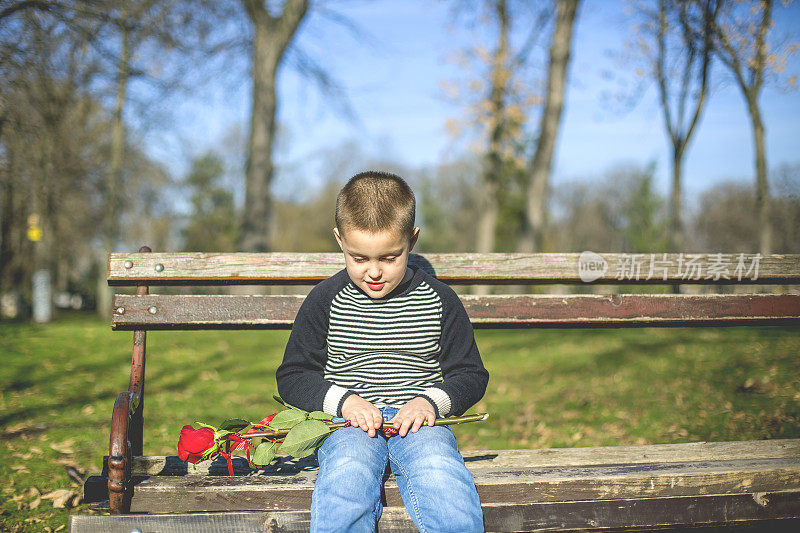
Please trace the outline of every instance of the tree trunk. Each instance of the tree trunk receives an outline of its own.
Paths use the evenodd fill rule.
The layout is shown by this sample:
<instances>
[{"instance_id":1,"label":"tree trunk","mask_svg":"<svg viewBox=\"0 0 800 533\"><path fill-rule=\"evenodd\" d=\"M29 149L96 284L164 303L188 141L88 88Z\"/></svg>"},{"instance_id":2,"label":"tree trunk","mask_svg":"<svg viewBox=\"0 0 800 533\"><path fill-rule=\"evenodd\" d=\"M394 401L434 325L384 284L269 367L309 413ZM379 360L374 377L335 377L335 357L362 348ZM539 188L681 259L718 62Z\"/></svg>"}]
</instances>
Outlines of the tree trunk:
<instances>
[{"instance_id":1,"label":"tree trunk","mask_svg":"<svg viewBox=\"0 0 800 533\"><path fill-rule=\"evenodd\" d=\"M682 199L682 168L683 146L673 145L672 175L672 186L670 208L669 247L671 252L681 252L684 245L682 217L681 213Z\"/></svg>"},{"instance_id":2,"label":"tree trunk","mask_svg":"<svg viewBox=\"0 0 800 533\"><path fill-rule=\"evenodd\" d=\"M246 195L240 249L249 252L265 252L270 250L271 204L270 186L274 170L272 159L277 105L276 86L276 74L285 51L295 33L307 10L307 0L287 0L280 17L271 16L260 0L243 0L254 27L252 66L252 99L251 124L246 171Z\"/></svg>"},{"instance_id":3,"label":"tree trunk","mask_svg":"<svg viewBox=\"0 0 800 533\"><path fill-rule=\"evenodd\" d=\"M11 242L12 230L14 225L15 207L15 192L11 174L3 170L0 176L0 183L2 186L2 204L0 207L0 296L12 289L10 266L15 252Z\"/></svg>"},{"instance_id":4,"label":"tree trunk","mask_svg":"<svg viewBox=\"0 0 800 533\"><path fill-rule=\"evenodd\" d=\"M111 150L110 157L104 230L104 246L99 258L97 293L97 313L103 319L109 318L111 313L111 290L106 280L106 262L107 254L114 251L118 230L117 222L119 201L118 192L124 160L124 150L125 146L123 114L126 99L130 57L129 44L129 31L125 22L121 29L121 51L118 61L118 80L117 93L112 124Z\"/></svg>"},{"instance_id":5,"label":"tree trunk","mask_svg":"<svg viewBox=\"0 0 800 533\"><path fill-rule=\"evenodd\" d=\"M495 236L497 223L499 214L498 191L498 184L495 180L484 179L483 187L479 209L479 217L477 225L476 246L476 251L480 253L488 253L494 251ZM471 293L481 295L489 294L491 288L487 285L475 285Z\"/></svg>"},{"instance_id":6,"label":"tree trunk","mask_svg":"<svg viewBox=\"0 0 800 533\"><path fill-rule=\"evenodd\" d=\"M771 254L772 242L772 229L770 217L770 199L768 183L766 153L764 144L765 130L761 117L756 95L748 96L748 109L752 126L755 154L756 188L756 203L758 215L759 233L759 253L764 254Z\"/></svg>"},{"instance_id":7,"label":"tree trunk","mask_svg":"<svg viewBox=\"0 0 800 533\"><path fill-rule=\"evenodd\" d=\"M8 280L9 269L13 251L10 240L11 236L11 230L14 212L14 188L12 182L11 164L6 160L6 168L0 170L0 195L2 199L0 206L0 298L10 289L11 285ZM5 98L0 93L0 142L2 142L2 131L6 120L5 113ZM0 319L2 319L2 313L0 313Z\"/></svg>"},{"instance_id":8,"label":"tree trunk","mask_svg":"<svg viewBox=\"0 0 800 533\"><path fill-rule=\"evenodd\" d=\"M496 229L499 212L498 188L503 170L503 157L502 152L506 139L506 96L507 78L506 74L508 54L508 17L505 0L498 0L494 6L499 24L498 45L493 58L489 103L491 108L489 140L483 177L483 187L477 229L476 250L480 253L489 253L494 251ZM473 288L473 294L484 295L489 294L490 287L486 285L478 285Z\"/></svg>"},{"instance_id":9,"label":"tree trunk","mask_svg":"<svg viewBox=\"0 0 800 533\"><path fill-rule=\"evenodd\" d=\"M544 230L546 198L548 187L548 181L563 105L567 68L569 62L572 30L579 0L558 0L556 24L549 55L548 77L545 104L540 123L539 137L531 168L527 190L521 237L517 249L522 252L535 252L541 250Z\"/></svg>"},{"instance_id":10,"label":"tree trunk","mask_svg":"<svg viewBox=\"0 0 800 533\"><path fill-rule=\"evenodd\" d=\"M257 26L253 54L253 76L251 129L246 170L246 186L245 217L243 222L242 251L263 252L269 251L269 235L271 207L270 185L273 175L272 153L275 129L275 117L277 102L275 91L276 74L279 58L275 58L275 49L271 46L268 28Z\"/></svg>"}]
</instances>

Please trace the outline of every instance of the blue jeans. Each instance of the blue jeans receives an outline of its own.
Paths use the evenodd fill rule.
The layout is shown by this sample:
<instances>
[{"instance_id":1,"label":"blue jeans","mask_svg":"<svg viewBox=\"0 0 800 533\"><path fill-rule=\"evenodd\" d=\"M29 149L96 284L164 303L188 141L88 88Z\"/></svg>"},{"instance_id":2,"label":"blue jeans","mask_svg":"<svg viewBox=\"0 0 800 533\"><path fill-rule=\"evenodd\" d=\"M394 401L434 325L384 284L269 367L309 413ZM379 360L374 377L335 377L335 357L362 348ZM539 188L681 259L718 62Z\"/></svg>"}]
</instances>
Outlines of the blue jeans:
<instances>
[{"instance_id":1,"label":"blue jeans","mask_svg":"<svg viewBox=\"0 0 800 533\"><path fill-rule=\"evenodd\" d=\"M379 434L372 438L360 428L348 427L334 431L317 451L319 472L312 496L311 515L311 532L364 531L374 532L383 508L380 496L387 463L390 465L406 508L416 527L423 532L453 532L464 533L484 531L481 506L472 475L465 466L452 431L448 426L422 426L417 433L408 432L404 438L397 435L387 438ZM397 412L397 408L385 407L381 411L385 420L390 420Z\"/></svg>"}]
</instances>

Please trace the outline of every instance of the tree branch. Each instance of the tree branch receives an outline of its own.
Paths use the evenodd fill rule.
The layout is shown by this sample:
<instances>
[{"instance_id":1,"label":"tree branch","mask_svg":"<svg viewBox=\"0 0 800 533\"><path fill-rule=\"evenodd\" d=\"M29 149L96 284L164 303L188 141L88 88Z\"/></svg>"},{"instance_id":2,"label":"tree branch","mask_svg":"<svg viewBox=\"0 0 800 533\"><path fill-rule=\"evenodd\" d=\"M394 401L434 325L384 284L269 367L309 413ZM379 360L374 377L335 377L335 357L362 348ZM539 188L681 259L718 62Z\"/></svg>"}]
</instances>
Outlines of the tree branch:
<instances>
[{"instance_id":1,"label":"tree branch","mask_svg":"<svg viewBox=\"0 0 800 533\"><path fill-rule=\"evenodd\" d=\"M666 39L667 29L666 0L659 0L658 24L657 37L657 50L656 70L657 80L661 105L665 118L666 129L674 146L677 142L677 136L673 127L668 85L666 79L667 76L665 64L666 60Z\"/></svg>"},{"instance_id":2,"label":"tree branch","mask_svg":"<svg viewBox=\"0 0 800 533\"><path fill-rule=\"evenodd\" d=\"M763 81L766 41L766 36L771 20L771 11L774 0L763 0L762 17L759 25L755 51L754 63L751 69L751 86L755 93L758 93Z\"/></svg>"},{"instance_id":3,"label":"tree branch","mask_svg":"<svg viewBox=\"0 0 800 533\"><path fill-rule=\"evenodd\" d=\"M51 11L56 7L62 7L53 2L44 1L38 0L25 0L7 7L0 11L0 21L10 16L19 11L30 9L37 9L43 11Z\"/></svg>"}]
</instances>

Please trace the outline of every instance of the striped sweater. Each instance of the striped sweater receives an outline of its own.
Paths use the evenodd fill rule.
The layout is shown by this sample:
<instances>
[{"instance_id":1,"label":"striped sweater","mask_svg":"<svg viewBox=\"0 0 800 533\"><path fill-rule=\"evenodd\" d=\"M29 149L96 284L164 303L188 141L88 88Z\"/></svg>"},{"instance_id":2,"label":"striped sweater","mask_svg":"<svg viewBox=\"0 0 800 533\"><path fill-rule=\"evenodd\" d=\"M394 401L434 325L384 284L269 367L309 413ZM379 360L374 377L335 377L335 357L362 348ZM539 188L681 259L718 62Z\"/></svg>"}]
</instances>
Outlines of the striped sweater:
<instances>
[{"instance_id":1,"label":"striped sweater","mask_svg":"<svg viewBox=\"0 0 800 533\"><path fill-rule=\"evenodd\" d=\"M461 415L484 395L489 376L483 365L475 342L471 324L459 299L452 289L420 269L412 266L413 275L381 299L372 299L353 283L344 269L313 288L302 305L295 320L282 362L276 374L279 393L287 403L306 410L321 410L340 417L343 402L351 394L357 394L380 408L386 406L399 407L415 397L424 397L433 404L438 417Z\"/></svg>"}]
</instances>

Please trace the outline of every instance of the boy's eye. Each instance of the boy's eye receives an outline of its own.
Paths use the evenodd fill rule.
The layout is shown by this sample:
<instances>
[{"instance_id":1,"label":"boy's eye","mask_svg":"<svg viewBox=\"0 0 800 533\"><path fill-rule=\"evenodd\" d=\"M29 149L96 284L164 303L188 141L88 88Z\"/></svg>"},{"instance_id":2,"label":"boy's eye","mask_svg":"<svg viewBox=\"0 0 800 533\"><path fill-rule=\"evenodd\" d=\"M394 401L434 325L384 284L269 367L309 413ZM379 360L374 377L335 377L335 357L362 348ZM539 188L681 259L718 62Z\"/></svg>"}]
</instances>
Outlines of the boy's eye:
<instances>
[{"instance_id":1,"label":"boy's eye","mask_svg":"<svg viewBox=\"0 0 800 533\"><path fill-rule=\"evenodd\" d=\"M387 262L394 262L396 258L397 257L386 257L382 259Z\"/></svg>"},{"instance_id":2,"label":"boy's eye","mask_svg":"<svg viewBox=\"0 0 800 533\"><path fill-rule=\"evenodd\" d=\"M362 263L366 261L366 258L360 257L353 257L354 262L358 263Z\"/></svg>"}]
</instances>

